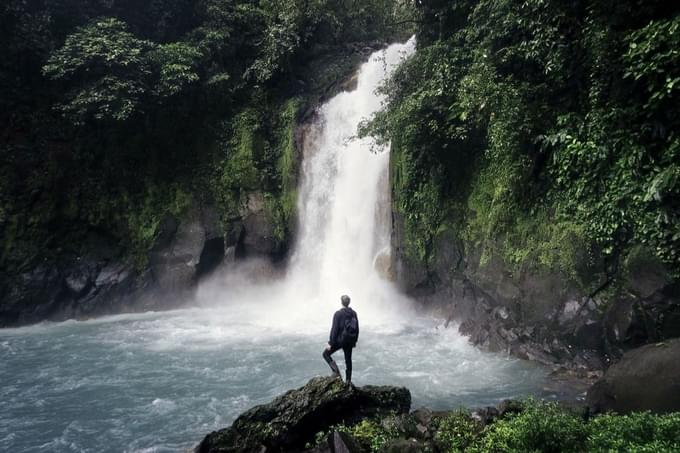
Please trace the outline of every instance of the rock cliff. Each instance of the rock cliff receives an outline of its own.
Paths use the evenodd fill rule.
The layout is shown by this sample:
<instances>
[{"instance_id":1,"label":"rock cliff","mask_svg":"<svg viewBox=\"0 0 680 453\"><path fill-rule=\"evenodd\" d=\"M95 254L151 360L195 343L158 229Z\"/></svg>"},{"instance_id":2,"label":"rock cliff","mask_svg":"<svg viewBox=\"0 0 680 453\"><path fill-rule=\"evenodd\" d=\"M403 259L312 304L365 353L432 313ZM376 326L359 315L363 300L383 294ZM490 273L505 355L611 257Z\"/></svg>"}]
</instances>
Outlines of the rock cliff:
<instances>
[{"instance_id":1,"label":"rock cliff","mask_svg":"<svg viewBox=\"0 0 680 453\"><path fill-rule=\"evenodd\" d=\"M614 269L603 259L583 253L575 265L580 282L587 281L588 285L577 284L573 277L535 264L515 269L491 253L491 259L484 259L475 244L461 240L456 232L447 229L437 236L431 262L423 263L410 257L406 252L403 219L394 212L392 241L395 278L402 290L419 300L424 308L436 311L457 325L461 333L468 336L473 343L492 351L502 351L584 376L597 377L626 351L645 344L680 336L680 284L668 275L667 270L641 249L635 250Z\"/></svg>"}]
</instances>

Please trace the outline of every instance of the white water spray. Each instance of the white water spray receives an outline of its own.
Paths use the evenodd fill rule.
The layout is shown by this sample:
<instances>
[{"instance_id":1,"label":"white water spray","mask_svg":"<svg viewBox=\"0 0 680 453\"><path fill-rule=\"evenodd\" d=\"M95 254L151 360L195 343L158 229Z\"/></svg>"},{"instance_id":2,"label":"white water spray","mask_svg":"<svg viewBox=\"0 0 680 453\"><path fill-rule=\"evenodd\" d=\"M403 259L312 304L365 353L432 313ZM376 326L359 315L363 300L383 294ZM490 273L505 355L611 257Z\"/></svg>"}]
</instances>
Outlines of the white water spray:
<instances>
[{"instance_id":1,"label":"white water spray","mask_svg":"<svg viewBox=\"0 0 680 453\"><path fill-rule=\"evenodd\" d=\"M321 324L326 328L342 294L349 294L363 324L383 324L395 319L404 319L408 303L383 276L389 257L390 220L388 174L389 154L387 149L377 150L372 140L356 138L358 124L379 110L383 100L375 90L394 70L398 64L414 52L416 43L413 38L404 44L396 44L372 55L368 62L362 65L357 76L357 87L353 91L340 93L319 109L317 122L311 126L304 140L303 159L298 203L299 233L286 277L283 281L256 288L245 289L234 281L220 293L224 295L237 291L239 301L247 299L251 305L257 300L259 322L279 328L286 325ZM202 291L203 300L217 296L214 289ZM261 300L272 302L264 311Z\"/></svg>"}]
</instances>

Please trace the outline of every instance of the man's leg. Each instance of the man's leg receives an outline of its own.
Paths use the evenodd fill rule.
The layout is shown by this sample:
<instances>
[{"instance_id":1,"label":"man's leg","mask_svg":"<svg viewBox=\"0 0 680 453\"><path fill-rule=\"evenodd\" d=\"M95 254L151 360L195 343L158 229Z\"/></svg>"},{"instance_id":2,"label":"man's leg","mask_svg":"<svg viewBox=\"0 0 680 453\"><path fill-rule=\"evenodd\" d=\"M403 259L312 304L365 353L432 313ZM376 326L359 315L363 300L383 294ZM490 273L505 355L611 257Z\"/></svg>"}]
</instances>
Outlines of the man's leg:
<instances>
[{"instance_id":1,"label":"man's leg","mask_svg":"<svg viewBox=\"0 0 680 453\"><path fill-rule=\"evenodd\" d=\"M351 384L352 371L352 347L343 347L344 357L345 355L346 371L346 382L347 384Z\"/></svg>"},{"instance_id":2,"label":"man's leg","mask_svg":"<svg viewBox=\"0 0 680 453\"><path fill-rule=\"evenodd\" d=\"M341 348L338 347L332 347L331 350L325 348L322 355L324 359L328 364L333 372L333 376L340 377L340 371L336 363L332 358L331 355L335 352Z\"/></svg>"}]
</instances>

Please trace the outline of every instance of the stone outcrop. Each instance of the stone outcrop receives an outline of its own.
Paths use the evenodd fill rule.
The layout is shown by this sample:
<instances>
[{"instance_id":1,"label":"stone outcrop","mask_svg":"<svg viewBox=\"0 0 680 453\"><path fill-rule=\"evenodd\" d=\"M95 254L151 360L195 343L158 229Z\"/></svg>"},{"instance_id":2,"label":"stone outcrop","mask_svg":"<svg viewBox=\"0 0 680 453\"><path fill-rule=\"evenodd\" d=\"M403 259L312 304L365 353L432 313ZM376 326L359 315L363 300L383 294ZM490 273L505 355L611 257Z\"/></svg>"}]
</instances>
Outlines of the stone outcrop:
<instances>
[{"instance_id":1,"label":"stone outcrop","mask_svg":"<svg viewBox=\"0 0 680 453\"><path fill-rule=\"evenodd\" d=\"M621 413L649 410L656 412L665 412L680 411L680 339L674 339L660 343L646 345L626 352L619 362L610 367L602 378L588 392L587 403L591 411L596 413L610 411Z\"/></svg>"},{"instance_id":2,"label":"stone outcrop","mask_svg":"<svg viewBox=\"0 0 680 453\"><path fill-rule=\"evenodd\" d=\"M194 450L195 453L216 452L228 453L255 452L262 453L285 452L322 453L361 453L375 450L376 441L381 443L380 451L399 453L428 451L435 453L451 451L451 444L440 436L441 422L452 416L464 422L465 428L472 431L466 434L473 436L488 425L524 410L524 402L505 400L498 405L468 411L434 411L427 408L421 408L409 413L411 401L409 390L402 388L385 386L346 387L339 379L328 377L312 378L305 386L281 395L270 403L252 408L239 416L230 427L208 434Z\"/></svg>"},{"instance_id":3,"label":"stone outcrop","mask_svg":"<svg viewBox=\"0 0 680 453\"><path fill-rule=\"evenodd\" d=\"M214 252L205 248L210 239L217 238L222 245L222 254L224 249L224 242L217 232L219 231L216 216L211 215L212 210L201 211L195 207L190 207L181 220L169 215L161 223L160 230L156 243L149 255L149 268L153 279L161 290L165 292L183 291L191 287L196 279L198 269L203 257ZM203 263L203 269L209 270L208 264Z\"/></svg>"},{"instance_id":4,"label":"stone outcrop","mask_svg":"<svg viewBox=\"0 0 680 453\"><path fill-rule=\"evenodd\" d=\"M208 434L195 449L196 453L230 452L299 451L303 450L306 444L314 440L315 434L339 423L352 424L366 418L390 413L405 414L409 412L411 401L410 392L404 388L381 386L348 387L340 379L328 377L318 377L310 380L305 386L288 392L278 397L270 403L255 407L240 415L230 427ZM333 443L339 445L343 442L336 438ZM343 443L347 446L352 442L345 439Z\"/></svg>"},{"instance_id":5,"label":"stone outcrop","mask_svg":"<svg viewBox=\"0 0 680 453\"><path fill-rule=\"evenodd\" d=\"M445 230L436 238L432 262L425 264L415 262L406 253L404 224L398 213L394 213L392 241L395 278L402 290L419 300L424 308L436 311L459 327L460 332L469 337L471 342L488 350L506 352L519 357L532 360L584 377L597 378L627 350L648 343L680 336L680 283L675 282L658 262L643 253L632 253L622 264L616 276L618 289L604 298L601 291L613 285L614 271L604 260L589 256L578 257L576 269L582 285L575 283L572 277L537 265L512 268L492 253L484 258L474 244L463 243L452 230ZM592 290L584 289L583 282Z\"/></svg>"},{"instance_id":6,"label":"stone outcrop","mask_svg":"<svg viewBox=\"0 0 680 453\"><path fill-rule=\"evenodd\" d=\"M16 277L9 284L9 289L0 296L0 327L27 324L47 319L56 321L72 318L82 319L108 314L175 307L192 289L199 276L211 272L224 258L225 240L219 229L215 210L210 207L194 208L187 210L180 219L169 215L161 223L155 244L148 256L148 266L141 270L128 259L115 239L100 232L89 233L85 249L90 251L82 256L64 256L59 261L46 263Z\"/></svg>"}]
</instances>

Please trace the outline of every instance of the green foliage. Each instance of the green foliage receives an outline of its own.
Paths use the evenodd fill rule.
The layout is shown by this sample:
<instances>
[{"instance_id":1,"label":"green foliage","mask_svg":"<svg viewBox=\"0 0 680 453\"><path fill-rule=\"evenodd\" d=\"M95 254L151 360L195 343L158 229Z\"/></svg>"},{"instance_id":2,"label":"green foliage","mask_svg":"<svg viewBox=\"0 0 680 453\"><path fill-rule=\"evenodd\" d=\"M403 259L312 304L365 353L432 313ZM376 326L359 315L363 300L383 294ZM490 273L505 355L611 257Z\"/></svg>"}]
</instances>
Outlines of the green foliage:
<instances>
[{"instance_id":1,"label":"green foliage","mask_svg":"<svg viewBox=\"0 0 680 453\"><path fill-rule=\"evenodd\" d=\"M365 419L358 424L352 427L349 431L363 448L367 451L374 453L381 453L383 447L387 441L394 437L395 434L386 429L378 422Z\"/></svg>"},{"instance_id":2,"label":"green foliage","mask_svg":"<svg viewBox=\"0 0 680 453\"><path fill-rule=\"evenodd\" d=\"M680 445L680 437L678 429L680 425L680 414L655 415L648 412L625 415L600 415L587 421L578 415L567 410L554 403L530 401L521 413L495 422L487 427L467 451L474 452L502 451L507 452L609 452L613 451L640 452L667 452L676 451Z\"/></svg>"},{"instance_id":3,"label":"green foliage","mask_svg":"<svg viewBox=\"0 0 680 453\"><path fill-rule=\"evenodd\" d=\"M648 412L625 415L613 415L609 414L599 416L590 421L588 425L587 450L595 452L625 451L630 452L671 452L680 450L680 413L675 413L664 415L656 415Z\"/></svg>"},{"instance_id":4,"label":"green foliage","mask_svg":"<svg viewBox=\"0 0 680 453\"><path fill-rule=\"evenodd\" d=\"M252 102L258 106L248 107L235 117L232 123L224 126L219 152L221 157L216 168L216 182L212 184L217 190L217 198L225 213L224 218L225 222L239 216L246 206L249 193L257 192L262 194L264 201L264 209L269 221L273 228L274 236L280 247L285 247L296 212L298 160L295 139L295 131L298 124L298 112L301 102L301 98L291 98L276 106L268 106L266 99L257 98ZM272 110L275 115L268 115Z\"/></svg>"},{"instance_id":5,"label":"green foliage","mask_svg":"<svg viewBox=\"0 0 680 453\"><path fill-rule=\"evenodd\" d=\"M44 74L52 79L68 81L72 87L66 103L60 107L63 111L74 118L78 124L92 117L98 120L110 119L117 120L124 120L130 117L139 107L146 89L151 70L148 59L148 52L154 47L151 42L139 39L127 31L125 23L114 18L102 18L82 27L68 37L63 47L54 53L43 68Z\"/></svg>"},{"instance_id":6,"label":"green foliage","mask_svg":"<svg viewBox=\"0 0 680 453\"><path fill-rule=\"evenodd\" d=\"M482 429L480 423L473 419L467 411L461 410L452 413L440 421L434 437L435 441L443 452L452 453L465 451L479 435Z\"/></svg>"},{"instance_id":7,"label":"green foliage","mask_svg":"<svg viewBox=\"0 0 680 453\"><path fill-rule=\"evenodd\" d=\"M358 1L354 0L263 0L260 4L261 18L265 24L261 38L258 57L246 71L246 78L252 78L258 83L264 83L275 77L282 70L291 70L294 56L301 46L308 45L319 30L325 30L328 34L327 39L337 42L349 39L374 39L380 36L387 36L394 33L391 23L410 13L408 3L391 0Z\"/></svg>"},{"instance_id":8,"label":"green foliage","mask_svg":"<svg viewBox=\"0 0 680 453\"><path fill-rule=\"evenodd\" d=\"M320 5L318 1L302 3L296 0L285 0L276 2L265 2L264 17L266 24L263 34L260 55L253 63L247 71L248 76L252 75L257 82L265 82L278 72L281 66L285 65L301 44L307 37L304 32L311 33L311 29L303 26L304 21L309 17L318 16L319 12L306 10L305 6L314 10Z\"/></svg>"},{"instance_id":9,"label":"green foliage","mask_svg":"<svg viewBox=\"0 0 680 453\"><path fill-rule=\"evenodd\" d=\"M557 403L529 401L522 412L504 419L497 421L484 430L483 435L466 451L475 452L505 452L509 453L532 452L576 452L589 451L585 446L585 441L587 434L587 426L581 418L562 409Z\"/></svg>"},{"instance_id":10,"label":"green foliage","mask_svg":"<svg viewBox=\"0 0 680 453\"><path fill-rule=\"evenodd\" d=\"M267 205L267 209L273 221L275 237L280 244L284 244L287 240L296 214L298 165L299 157L296 149L295 132L298 124L297 119L298 112L301 102L300 98L292 98L284 103L279 110L273 138L278 155L276 166L276 180L278 184L275 190L276 195L269 198L274 202Z\"/></svg>"},{"instance_id":11,"label":"green foliage","mask_svg":"<svg viewBox=\"0 0 680 453\"><path fill-rule=\"evenodd\" d=\"M126 217L127 223L129 245L132 252L132 259L138 269L142 270L147 262L147 252L153 245L158 233L158 228L165 215L172 215L178 218L189 206L192 200L190 196L178 187L168 189L149 185L146 194L136 199L130 199L127 194L123 196L123 203L122 210L128 213Z\"/></svg>"},{"instance_id":12,"label":"green foliage","mask_svg":"<svg viewBox=\"0 0 680 453\"><path fill-rule=\"evenodd\" d=\"M641 6L634 2L618 2L615 13L603 4L585 5L561 0L491 1L476 2L418 2L421 20L418 51L382 88L388 99L387 107L359 130L362 135L374 135L392 146L394 200L396 210L403 215L410 255L428 263L436 252L432 246L438 231L450 227L480 252L482 266L495 254L511 266L555 266L578 281L599 252L613 262L633 244L645 244L677 275L680 275L680 183L678 91L680 68L677 8L654 2ZM564 238L568 230L588 256L580 256Z\"/></svg>"},{"instance_id":13,"label":"green foliage","mask_svg":"<svg viewBox=\"0 0 680 453\"><path fill-rule=\"evenodd\" d=\"M623 77L632 78L646 88L650 98L643 108L653 112L677 97L680 86L680 73L678 73L678 60L680 60L680 15L671 19L660 21L652 21L646 26L629 34L626 38L628 45L628 50L622 58L627 69ZM673 107L669 103L665 107Z\"/></svg>"},{"instance_id":14,"label":"green foliage","mask_svg":"<svg viewBox=\"0 0 680 453\"><path fill-rule=\"evenodd\" d=\"M179 42L160 45L151 57L156 65L159 67L159 80L156 89L156 94L161 97L166 97L176 95L182 92L188 86L196 82L200 79L197 69L199 59L202 57L202 53L196 48L186 43Z\"/></svg>"}]
</instances>

